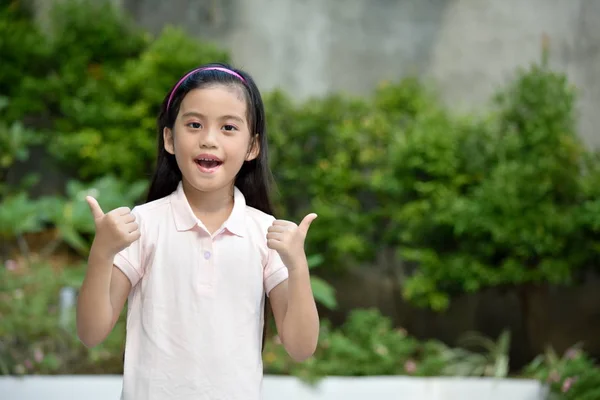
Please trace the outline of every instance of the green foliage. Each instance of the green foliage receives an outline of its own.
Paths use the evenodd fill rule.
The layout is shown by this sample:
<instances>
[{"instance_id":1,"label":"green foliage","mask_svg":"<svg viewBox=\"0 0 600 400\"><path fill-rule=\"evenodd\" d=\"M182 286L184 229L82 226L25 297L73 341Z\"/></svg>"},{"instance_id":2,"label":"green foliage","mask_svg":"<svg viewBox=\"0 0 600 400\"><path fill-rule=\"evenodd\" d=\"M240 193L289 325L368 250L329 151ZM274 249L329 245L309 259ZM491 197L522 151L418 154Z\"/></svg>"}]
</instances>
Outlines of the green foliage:
<instances>
[{"instance_id":1,"label":"green foliage","mask_svg":"<svg viewBox=\"0 0 600 400\"><path fill-rule=\"evenodd\" d=\"M26 118L52 134L52 140L48 141L50 152L63 167L74 172L76 178L90 180L108 174L117 174L128 182L147 176L153 166L156 148L156 117L165 95L174 83L184 72L206 62L229 61L227 53L211 44L197 41L184 34L182 30L167 26L156 39L138 29L108 1L70 0L58 2L51 10L49 39L40 33L36 25L25 19L14 20L6 9L0 16L0 31L8 32L0 43L0 51L14 61L0 72L0 93L6 93L10 101L6 113L8 122ZM30 41L33 46L22 46Z\"/></svg>"},{"instance_id":2,"label":"green foliage","mask_svg":"<svg viewBox=\"0 0 600 400\"><path fill-rule=\"evenodd\" d=\"M26 192L17 192L7 197L0 208L0 238L7 242L16 240L20 242L22 256L29 257L29 252L24 235L38 232L48 226L53 226L55 231L55 238L42 249L39 255L42 259L52 254L57 247L64 243L84 257L88 254L94 231L94 223L84 196L91 195L97 198L100 204L108 210L123 206L133 207L135 203L147 189L147 182L142 181L132 184L127 184L111 176L107 176L87 184L74 181L69 182L65 196L46 196L35 199L31 199ZM3 254L4 258L8 258L8 254Z\"/></svg>"},{"instance_id":3,"label":"green foliage","mask_svg":"<svg viewBox=\"0 0 600 400\"><path fill-rule=\"evenodd\" d=\"M0 96L0 199L7 195L11 190L6 183L10 170L16 163L25 161L28 159L31 147L41 143L41 137L34 131L25 127L21 121L17 121L10 123L1 117L4 111L8 106L8 99ZM22 178L21 184L25 189L31 182L31 176Z\"/></svg>"},{"instance_id":4,"label":"green foliage","mask_svg":"<svg viewBox=\"0 0 600 400\"><path fill-rule=\"evenodd\" d=\"M404 286L404 294L415 302L442 309L448 305L448 295L461 291L472 292L490 286L523 284L529 282L567 283L577 271L590 265L597 253L592 242L581 235L581 202L585 197L581 184L584 178L581 169L585 153L577 139L573 121L573 94L563 75L550 71L543 65L533 65L497 96L498 112L484 125L467 121L430 120L394 148L394 158L401 160L396 167L396 176L406 187L400 191L402 206L398 207L397 220L402 225L401 240L401 254L407 259L418 263L419 269Z\"/></svg>"},{"instance_id":5,"label":"green foliage","mask_svg":"<svg viewBox=\"0 0 600 400\"><path fill-rule=\"evenodd\" d=\"M308 240L311 248L323 255L332 270L360 263L374 263L385 248L398 252L397 267L407 279L402 282L404 296L415 303L441 311L447 307L453 294L483 290L488 287L550 282L558 284L570 283L580 272L593 265L599 249L598 158L586 151L577 137L574 120L574 93L564 75L553 71L542 62L519 72L511 83L496 93L493 114L477 118L451 115L437 103L431 92L413 78L380 87L371 99L356 99L335 95L296 104L278 91L266 97L276 178L280 188L280 213L300 218L309 211L318 212L319 218Z\"/></svg>"},{"instance_id":6,"label":"green foliage","mask_svg":"<svg viewBox=\"0 0 600 400\"><path fill-rule=\"evenodd\" d=\"M19 235L26 233L33 233L38 232L43 229L43 215L39 212L38 203L30 200L26 192L22 192L11 196L4 200L0 209L0 236L4 240L14 239Z\"/></svg>"},{"instance_id":7,"label":"green foliage","mask_svg":"<svg viewBox=\"0 0 600 400\"><path fill-rule=\"evenodd\" d=\"M541 380L549 385L553 395L551 399L564 400L591 400L600 398L600 370L591 358L579 349L579 346L574 346L566 351L562 356L558 356L552 348L548 348L545 354L539 356L528 365L523 372L525 376Z\"/></svg>"},{"instance_id":8,"label":"green foliage","mask_svg":"<svg viewBox=\"0 0 600 400\"><path fill-rule=\"evenodd\" d=\"M468 332L462 335L458 343L459 348L455 349L447 349L443 351L444 357L444 371L446 375L457 376L492 376L496 378L507 378L509 370L510 332L504 330L496 342L475 332Z\"/></svg>"},{"instance_id":9,"label":"green foliage","mask_svg":"<svg viewBox=\"0 0 600 400\"><path fill-rule=\"evenodd\" d=\"M2 67L0 71L0 96L15 97L23 92L25 83L30 80L35 81L43 78L47 73L48 63L50 54L44 37L35 24L23 9L19 1L10 1L9 4L0 4L0 53L2 57ZM25 115L17 110L27 103L36 100L23 98L22 104L4 112L8 111L7 120L11 123Z\"/></svg>"},{"instance_id":10,"label":"green foliage","mask_svg":"<svg viewBox=\"0 0 600 400\"><path fill-rule=\"evenodd\" d=\"M82 281L84 268L80 267L62 270L54 269L48 265L36 265L29 271L12 260L0 269L0 374L20 374L104 373L107 365L120 366L122 362L120 350L124 339L124 314L103 345L91 350L86 349L76 337L74 321L74 308L67 309L66 325L61 324L59 301L59 293L62 287L79 287Z\"/></svg>"},{"instance_id":11,"label":"green foliage","mask_svg":"<svg viewBox=\"0 0 600 400\"><path fill-rule=\"evenodd\" d=\"M182 73L202 63L213 61L227 61L227 55L210 45L196 42L186 36L179 30L172 28L166 28L160 37L150 43L138 57L126 59L119 68L111 69L106 66L102 87L105 92L93 99L92 104L98 108L90 107L89 102L82 102L76 107L69 107L71 113L65 113L58 126L61 133L51 147L52 152L63 165L73 167L78 165L80 177L85 179L96 178L108 173L118 173L121 178L130 181L148 175L153 167L156 153L156 117L165 95ZM176 53L171 49L179 49Z\"/></svg>"},{"instance_id":12,"label":"green foliage","mask_svg":"<svg viewBox=\"0 0 600 400\"><path fill-rule=\"evenodd\" d=\"M334 288L325 280L316 276L312 273L310 277L311 285L314 297L316 302L326 307L326 308L334 310L338 306ZM313 270L321 266L324 259L321 255L317 254L307 256L308 265L310 270Z\"/></svg>"},{"instance_id":13,"label":"green foliage","mask_svg":"<svg viewBox=\"0 0 600 400\"><path fill-rule=\"evenodd\" d=\"M69 0L57 3L52 9L50 17L52 50L54 54L61 54L68 62L60 62L58 57L52 59L61 63L57 67L75 72L78 68L83 71L95 64L109 66L120 67L125 59L138 56L149 40L145 32L139 30L129 18L117 9L112 1ZM73 80L73 89L77 87L80 82Z\"/></svg>"},{"instance_id":14,"label":"green foliage","mask_svg":"<svg viewBox=\"0 0 600 400\"><path fill-rule=\"evenodd\" d=\"M85 197L92 194L107 211L126 205L132 208L136 202L147 189L147 183L142 181L129 185L110 176L105 176L88 185L73 180L67 185L66 198L62 199L57 197L39 200L47 206L49 220L56 229L58 234L57 241L64 241L72 248L78 251L81 255L86 256L90 247L89 239L95 231L94 223Z\"/></svg>"},{"instance_id":15,"label":"green foliage","mask_svg":"<svg viewBox=\"0 0 600 400\"><path fill-rule=\"evenodd\" d=\"M23 126L21 122L16 122L7 127L4 123L0 128L0 170L6 170L18 161L23 161L27 159L29 155L29 147L35 144L39 138L34 133Z\"/></svg>"},{"instance_id":16,"label":"green foliage","mask_svg":"<svg viewBox=\"0 0 600 400\"><path fill-rule=\"evenodd\" d=\"M436 341L420 341L410 336L402 329L393 327L390 320L373 309L358 309L351 312L346 322L339 329L334 329L327 323L322 326L318 349L314 357L301 364L293 364L275 340L268 343L265 350L265 365L267 373L280 374L293 374L308 382L316 382L321 378L328 376L362 376L401 375L424 376L486 376L505 377L508 372L508 334L502 335L497 343L485 338L473 335L474 339L464 348L452 348ZM482 345L482 348L476 348L472 345Z\"/></svg>"},{"instance_id":17,"label":"green foliage","mask_svg":"<svg viewBox=\"0 0 600 400\"><path fill-rule=\"evenodd\" d=\"M328 261L336 260L335 255L364 253L368 248L360 236L360 228L367 223L360 213L360 200L355 197L364 185L360 170L351 168L351 164L356 158L359 147L360 136L355 134L353 127L359 119L367 114L366 104L362 101L347 100L338 96L310 101L298 107L293 106L288 98L278 92L266 98L266 108L270 134L270 145L276 182L280 188L280 214L302 218L309 210L319 214L318 229L311 229L311 241L322 244L314 249L318 252L325 255ZM339 215L344 215L346 219L340 220Z\"/></svg>"},{"instance_id":18,"label":"green foliage","mask_svg":"<svg viewBox=\"0 0 600 400\"><path fill-rule=\"evenodd\" d=\"M372 101L333 95L320 99L311 99L297 106L279 91L265 97L274 172L280 190L279 206L283 214L301 218L309 211L317 212L319 218L309 238L311 244L316 251L324 255L331 268L343 267L350 262L373 260L378 253L378 244L387 244L395 227L390 222L388 209L396 204L392 190L397 188L397 182L391 175L389 148L403 136L403 131L412 129L417 114L430 112L422 109L430 98L428 92L413 80L407 79L396 84L381 86Z\"/></svg>"},{"instance_id":19,"label":"green foliage","mask_svg":"<svg viewBox=\"0 0 600 400\"><path fill-rule=\"evenodd\" d=\"M43 64L44 68L39 74L29 76L29 68L25 66L21 73L25 77L21 90L14 94L14 114L26 117L41 114L45 128L55 130L65 129L60 122L66 118L74 123L85 123L90 120L97 120L100 105L115 94L107 78L107 73L120 70L124 61L141 53L149 40L147 35L134 29L132 24L112 6L111 1L68 0L54 3L49 16L50 31L40 39L40 45L46 49L46 60ZM36 32L40 29L35 27L32 32Z\"/></svg>"}]
</instances>

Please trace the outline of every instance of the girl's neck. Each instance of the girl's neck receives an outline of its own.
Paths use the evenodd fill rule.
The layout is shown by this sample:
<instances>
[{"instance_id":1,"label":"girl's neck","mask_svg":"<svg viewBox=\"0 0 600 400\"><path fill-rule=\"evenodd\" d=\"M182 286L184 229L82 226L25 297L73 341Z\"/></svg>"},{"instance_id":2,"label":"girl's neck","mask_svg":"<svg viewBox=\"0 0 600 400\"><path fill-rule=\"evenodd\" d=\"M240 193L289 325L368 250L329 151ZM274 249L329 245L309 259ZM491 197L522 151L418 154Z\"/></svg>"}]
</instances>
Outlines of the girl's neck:
<instances>
[{"instance_id":1,"label":"girl's neck","mask_svg":"<svg viewBox=\"0 0 600 400\"><path fill-rule=\"evenodd\" d=\"M183 179L183 189L189 204L193 212L202 222L212 235L227 219L231 213L234 203L234 185L226 186L218 190L209 192L198 191Z\"/></svg>"}]
</instances>

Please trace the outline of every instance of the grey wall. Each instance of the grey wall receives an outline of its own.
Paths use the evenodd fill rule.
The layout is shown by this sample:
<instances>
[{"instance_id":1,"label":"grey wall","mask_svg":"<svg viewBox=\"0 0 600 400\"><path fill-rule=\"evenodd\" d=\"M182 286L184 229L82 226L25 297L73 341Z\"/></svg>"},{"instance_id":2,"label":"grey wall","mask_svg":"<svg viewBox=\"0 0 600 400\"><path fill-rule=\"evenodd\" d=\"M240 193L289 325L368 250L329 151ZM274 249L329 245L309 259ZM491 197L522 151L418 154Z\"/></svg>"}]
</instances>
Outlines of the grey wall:
<instances>
[{"instance_id":1,"label":"grey wall","mask_svg":"<svg viewBox=\"0 0 600 400\"><path fill-rule=\"evenodd\" d=\"M177 24L192 34L211 39L230 49L236 64L250 71L264 89L283 87L300 99L334 90L367 95L379 81L398 78L405 74L416 73L432 79L446 103L463 110L481 107L498 85L503 83L516 68L539 58L543 34L550 38L551 65L567 72L571 80L580 90L580 130L586 142L595 146L600 146L600 68L600 0L284 0L115 0L131 12L139 23L157 34L165 24Z\"/></svg>"}]
</instances>

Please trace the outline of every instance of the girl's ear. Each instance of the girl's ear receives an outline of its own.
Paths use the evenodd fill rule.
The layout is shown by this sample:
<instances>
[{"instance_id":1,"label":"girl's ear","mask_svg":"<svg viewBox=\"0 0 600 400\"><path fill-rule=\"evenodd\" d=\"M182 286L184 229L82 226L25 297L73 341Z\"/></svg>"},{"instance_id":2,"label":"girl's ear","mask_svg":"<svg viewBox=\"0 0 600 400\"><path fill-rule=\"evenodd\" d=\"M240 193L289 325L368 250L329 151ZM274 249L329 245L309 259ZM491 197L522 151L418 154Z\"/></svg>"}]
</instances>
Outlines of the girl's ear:
<instances>
[{"instance_id":1,"label":"girl's ear","mask_svg":"<svg viewBox=\"0 0 600 400\"><path fill-rule=\"evenodd\" d=\"M260 153L260 145L259 136L260 135L256 134L251 141L248 153L246 157L246 161L251 161L257 158Z\"/></svg>"},{"instance_id":2,"label":"girl's ear","mask_svg":"<svg viewBox=\"0 0 600 400\"><path fill-rule=\"evenodd\" d=\"M174 145L173 134L172 129L166 127L163 129L163 133L164 147L167 152L171 154L174 154Z\"/></svg>"}]
</instances>

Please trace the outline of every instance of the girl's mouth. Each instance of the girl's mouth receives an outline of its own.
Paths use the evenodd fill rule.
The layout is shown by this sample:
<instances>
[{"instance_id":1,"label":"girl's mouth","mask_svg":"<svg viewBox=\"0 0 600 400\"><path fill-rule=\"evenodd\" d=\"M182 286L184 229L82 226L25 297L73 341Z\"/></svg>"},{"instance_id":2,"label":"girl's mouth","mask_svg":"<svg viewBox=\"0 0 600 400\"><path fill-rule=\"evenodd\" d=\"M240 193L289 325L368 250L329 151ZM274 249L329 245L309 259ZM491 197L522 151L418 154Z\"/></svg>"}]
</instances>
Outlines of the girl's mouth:
<instances>
[{"instance_id":1,"label":"girl's mouth","mask_svg":"<svg viewBox=\"0 0 600 400\"><path fill-rule=\"evenodd\" d=\"M208 173L213 173L224 163L216 158L199 157L194 160L201 172Z\"/></svg>"}]
</instances>

